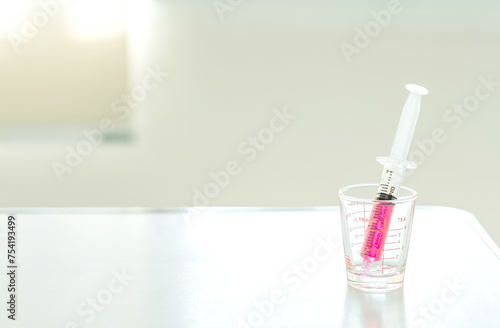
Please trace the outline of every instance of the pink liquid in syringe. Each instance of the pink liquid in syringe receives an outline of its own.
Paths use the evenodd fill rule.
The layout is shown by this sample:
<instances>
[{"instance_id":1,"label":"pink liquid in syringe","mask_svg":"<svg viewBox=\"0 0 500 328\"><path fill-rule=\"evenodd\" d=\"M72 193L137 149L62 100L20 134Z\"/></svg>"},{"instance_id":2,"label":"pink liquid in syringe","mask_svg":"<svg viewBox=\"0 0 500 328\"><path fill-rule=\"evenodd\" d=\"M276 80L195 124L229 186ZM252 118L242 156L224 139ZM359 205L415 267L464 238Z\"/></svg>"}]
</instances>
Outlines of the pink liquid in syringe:
<instances>
[{"instance_id":1,"label":"pink liquid in syringe","mask_svg":"<svg viewBox=\"0 0 500 328\"><path fill-rule=\"evenodd\" d=\"M379 203L374 206L372 210L367 230L366 231L361 253L363 259L366 265L381 260L383 255L385 242L389 228L394 206L394 204L388 203Z\"/></svg>"}]
</instances>

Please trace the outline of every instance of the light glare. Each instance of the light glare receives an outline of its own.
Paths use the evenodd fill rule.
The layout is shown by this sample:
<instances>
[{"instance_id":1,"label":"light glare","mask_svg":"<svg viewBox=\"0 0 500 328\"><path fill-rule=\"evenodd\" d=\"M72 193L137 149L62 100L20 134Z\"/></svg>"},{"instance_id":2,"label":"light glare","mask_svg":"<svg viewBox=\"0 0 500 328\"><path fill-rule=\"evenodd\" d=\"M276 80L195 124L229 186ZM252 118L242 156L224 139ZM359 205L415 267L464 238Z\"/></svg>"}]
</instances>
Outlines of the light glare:
<instances>
[{"instance_id":1,"label":"light glare","mask_svg":"<svg viewBox=\"0 0 500 328\"><path fill-rule=\"evenodd\" d=\"M0 30L4 30L6 31L14 29L21 20L24 7L24 1L20 0L13 1L11 0L0 0Z\"/></svg>"},{"instance_id":2,"label":"light glare","mask_svg":"<svg viewBox=\"0 0 500 328\"><path fill-rule=\"evenodd\" d=\"M69 12L68 16L72 31L77 37L84 38L104 38L115 37L123 33L124 29L124 15L123 0L108 0L104 1L94 0L75 0L68 8Z\"/></svg>"}]
</instances>

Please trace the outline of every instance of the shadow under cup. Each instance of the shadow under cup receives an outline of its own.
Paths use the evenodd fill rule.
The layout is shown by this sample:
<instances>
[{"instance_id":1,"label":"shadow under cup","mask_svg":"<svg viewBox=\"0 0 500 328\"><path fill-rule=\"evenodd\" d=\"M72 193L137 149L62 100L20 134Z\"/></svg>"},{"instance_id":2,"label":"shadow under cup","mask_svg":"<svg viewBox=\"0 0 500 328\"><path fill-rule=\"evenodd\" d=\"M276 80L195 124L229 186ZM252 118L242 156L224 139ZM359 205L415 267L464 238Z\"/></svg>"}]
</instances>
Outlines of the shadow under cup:
<instances>
[{"instance_id":1,"label":"shadow under cup","mask_svg":"<svg viewBox=\"0 0 500 328\"><path fill-rule=\"evenodd\" d=\"M339 192L342 231L347 279L350 286L365 290L380 291L396 289L402 286L403 282L409 246L414 211L417 195L415 191L406 187L401 187L398 198L393 200L375 200L379 184L359 184L344 187Z\"/></svg>"}]
</instances>

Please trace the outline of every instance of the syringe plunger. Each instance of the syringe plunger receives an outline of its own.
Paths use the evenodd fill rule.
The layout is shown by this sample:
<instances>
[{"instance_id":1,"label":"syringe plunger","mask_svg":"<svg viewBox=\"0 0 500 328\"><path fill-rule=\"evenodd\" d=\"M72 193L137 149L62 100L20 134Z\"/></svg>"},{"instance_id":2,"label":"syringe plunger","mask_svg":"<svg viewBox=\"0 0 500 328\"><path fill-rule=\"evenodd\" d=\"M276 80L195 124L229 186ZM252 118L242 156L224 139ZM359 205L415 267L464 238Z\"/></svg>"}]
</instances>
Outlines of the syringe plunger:
<instances>
[{"instance_id":1,"label":"syringe plunger","mask_svg":"<svg viewBox=\"0 0 500 328\"><path fill-rule=\"evenodd\" d=\"M414 132L420 109L421 95L425 95L428 94L428 90L420 86L412 84L409 84L405 86L410 93L405 103L400 119L395 137L393 143L390 155L390 158L395 159L406 160L409 150Z\"/></svg>"}]
</instances>

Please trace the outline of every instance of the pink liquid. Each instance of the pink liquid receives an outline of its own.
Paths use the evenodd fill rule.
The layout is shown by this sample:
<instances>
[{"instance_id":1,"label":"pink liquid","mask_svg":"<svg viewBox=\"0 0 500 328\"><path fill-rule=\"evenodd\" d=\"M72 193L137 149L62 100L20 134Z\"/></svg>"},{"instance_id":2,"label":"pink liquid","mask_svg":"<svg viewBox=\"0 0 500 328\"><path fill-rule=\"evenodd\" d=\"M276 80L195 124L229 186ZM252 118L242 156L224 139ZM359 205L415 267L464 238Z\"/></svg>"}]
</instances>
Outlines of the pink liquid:
<instances>
[{"instance_id":1,"label":"pink liquid","mask_svg":"<svg viewBox=\"0 0 500 328\"><path fill-rule=\"evenodd\" d=\"M365 263L372 263L382 259L386 239L389 228L394 206L393 204L387 203L381 203L375 205L372 210L368 226L361 251L361 255Z\"/></svg>"}]
</instances>

